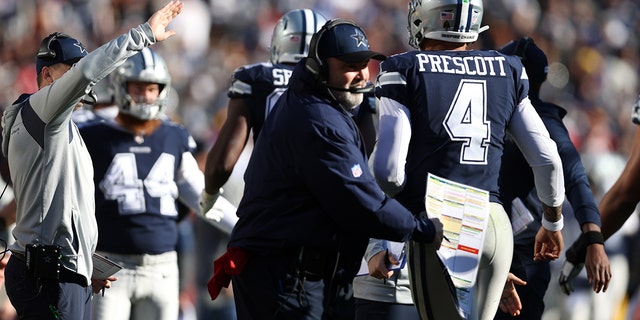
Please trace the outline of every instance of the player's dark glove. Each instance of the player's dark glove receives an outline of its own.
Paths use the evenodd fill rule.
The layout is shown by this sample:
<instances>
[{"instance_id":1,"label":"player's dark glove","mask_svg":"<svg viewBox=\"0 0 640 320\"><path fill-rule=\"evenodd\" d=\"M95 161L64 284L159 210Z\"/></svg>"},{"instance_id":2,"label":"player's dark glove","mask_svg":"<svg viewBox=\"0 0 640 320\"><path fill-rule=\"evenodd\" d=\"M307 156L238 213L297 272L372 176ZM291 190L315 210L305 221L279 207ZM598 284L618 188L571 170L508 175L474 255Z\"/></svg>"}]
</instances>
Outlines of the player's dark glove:
<instances>
[{"instance_id":1,"label":"player's dark glove","mask_svg":"<svg viewBox=\"0 0 640 320\"><path fill-rule=\"evenodd\" d=\"M438 218L428 218L425 212L424 212L419 215L418 220L418 224L412 235L412 240L424 243L428 243L433 244L439 249L443 236L443 225Z\"/></svg>"},{"instance_id":2,"label":"player's dark glove","mask_svg":"<svg viewBox=\"0 0 640 320\"><path fill-rule=\"evenodd\" d=\"M566 253L566 257L563 263L559 278L560 289L567 295L574 291L573 285L573 281L583 269L587 251L587 237L582 233L579 238L573 243Z\"/></svg>"}]
</instances>

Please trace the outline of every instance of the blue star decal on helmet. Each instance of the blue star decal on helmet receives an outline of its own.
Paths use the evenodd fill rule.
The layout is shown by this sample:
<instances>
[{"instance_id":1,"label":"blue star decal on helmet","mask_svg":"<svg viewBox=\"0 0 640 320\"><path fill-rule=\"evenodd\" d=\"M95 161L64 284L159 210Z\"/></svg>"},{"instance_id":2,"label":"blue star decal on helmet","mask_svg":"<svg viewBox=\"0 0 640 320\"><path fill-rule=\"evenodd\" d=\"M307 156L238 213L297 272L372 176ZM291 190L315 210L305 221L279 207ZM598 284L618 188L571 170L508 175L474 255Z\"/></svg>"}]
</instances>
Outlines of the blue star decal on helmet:
<instances>
[{"instance_id":1,"label":"blue star decal on helmet","mask_svg":"<svg viewBox=\"0 0 640 320\"><path fill-rule=\"evenodd\" d=\"M368 42L365 36L356 30L355 33L356 34L351 35L352 38L356 40L356 47L360 47L362 45L368 48L369 46Z\"/></svg>"},{"instance_id":2,"label":"blue star decal on helmet","mask_svg":"<svg viewBox=\"0 0 640 320\"><path fill-rule=\"evenodd\" d=\"M75 46L79 48L81 53L89 54L88 53L86 49L83 44L76 40L76 43L72 44Z\"/></svg>"}]
</instances>

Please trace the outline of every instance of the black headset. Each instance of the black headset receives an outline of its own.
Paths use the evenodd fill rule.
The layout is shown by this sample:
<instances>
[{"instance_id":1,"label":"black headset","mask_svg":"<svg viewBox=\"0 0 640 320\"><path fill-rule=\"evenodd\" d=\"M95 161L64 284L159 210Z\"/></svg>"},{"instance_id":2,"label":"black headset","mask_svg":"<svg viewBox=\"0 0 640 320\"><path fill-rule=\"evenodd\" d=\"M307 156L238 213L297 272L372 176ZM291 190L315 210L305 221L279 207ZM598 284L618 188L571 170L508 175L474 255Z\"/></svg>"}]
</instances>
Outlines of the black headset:
<instances>
[{"instance_id":1,"label":"black headset","mask_svg":"<svg viewBox=\"0 0 640 320\"><path fill-rule=\"evenodd\" d=\"M326 32L339 25L347 24L355 27L360 28L356 23L350 20L341 18L336 18L326 22L320 30L313 35L310 42L308 58L306 60L305 65L306 69L310 72L317 81L324 82L328 81L328 71L323 61L319 56L317 46L325 32Z\"/></svg>"},{"instance_id":2,"label":"black headset","mask_svg":"<svg viewBox=\"0 0 640 320\"><path fill-rule=\"evenodd\" d=\"M42 42L37 54L37 58L42 60L49 61L53 60L56 56L56 52L51 49L51 45L54 40L59 39L71 38L70 36L64 33L60 32L54 32L45 38Z\"/></svg>"}]
</instances>

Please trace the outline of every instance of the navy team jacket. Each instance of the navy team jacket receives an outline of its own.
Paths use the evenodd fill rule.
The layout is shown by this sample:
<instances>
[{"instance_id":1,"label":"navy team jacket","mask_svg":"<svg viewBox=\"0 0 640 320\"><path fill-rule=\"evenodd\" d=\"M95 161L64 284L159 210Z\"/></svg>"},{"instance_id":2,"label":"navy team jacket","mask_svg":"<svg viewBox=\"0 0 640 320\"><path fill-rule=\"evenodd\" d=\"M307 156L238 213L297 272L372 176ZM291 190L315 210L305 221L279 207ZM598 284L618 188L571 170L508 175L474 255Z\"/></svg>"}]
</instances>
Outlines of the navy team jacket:
<instances>
[{"instance_id":1,"label":"navy team jacket","mask_svg":"<svg viewBox=\"0 0 640 320\"><path fill-rule=\"evenodd\" d=\"M359 131L351 115L329 98L326 88L319 86L305 69L303 59L294 69L289 88L281 97L267 118L252 153L245 175L245 190L237 211L239 219L231 235L229 247L242 247L253 252L268 251L305 245L335 250L341 242L343 248L351 243L363 250L369 237L401 241L408 240L417 224L415 217L397 201L387 197L379 187L368 168L364 145Z\"/></svg>"}]
</instances>

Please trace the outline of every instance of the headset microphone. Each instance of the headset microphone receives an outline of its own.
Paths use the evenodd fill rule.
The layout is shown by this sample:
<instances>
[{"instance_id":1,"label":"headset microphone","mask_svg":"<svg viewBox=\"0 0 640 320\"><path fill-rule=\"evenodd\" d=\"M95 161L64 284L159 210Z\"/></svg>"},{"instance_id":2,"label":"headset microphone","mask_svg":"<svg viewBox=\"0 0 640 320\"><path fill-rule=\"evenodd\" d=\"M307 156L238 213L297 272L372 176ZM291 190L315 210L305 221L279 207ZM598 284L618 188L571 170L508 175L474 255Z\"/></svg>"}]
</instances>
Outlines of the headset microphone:
<instances>
[{"instance_id":1,"label":"headset microphone","mask_svg":"<svg viewBox=\"0 0 640 320\"><path fill-rule=\"evenodd\" d=\"M374 87L374 83L366 83L368 84L364 87L360 88L353 88L355 87L347 88L341 88L324 85L329 89L343 92L358 93L367 93L373 91Z\"/></svg>"}]
</instances>

